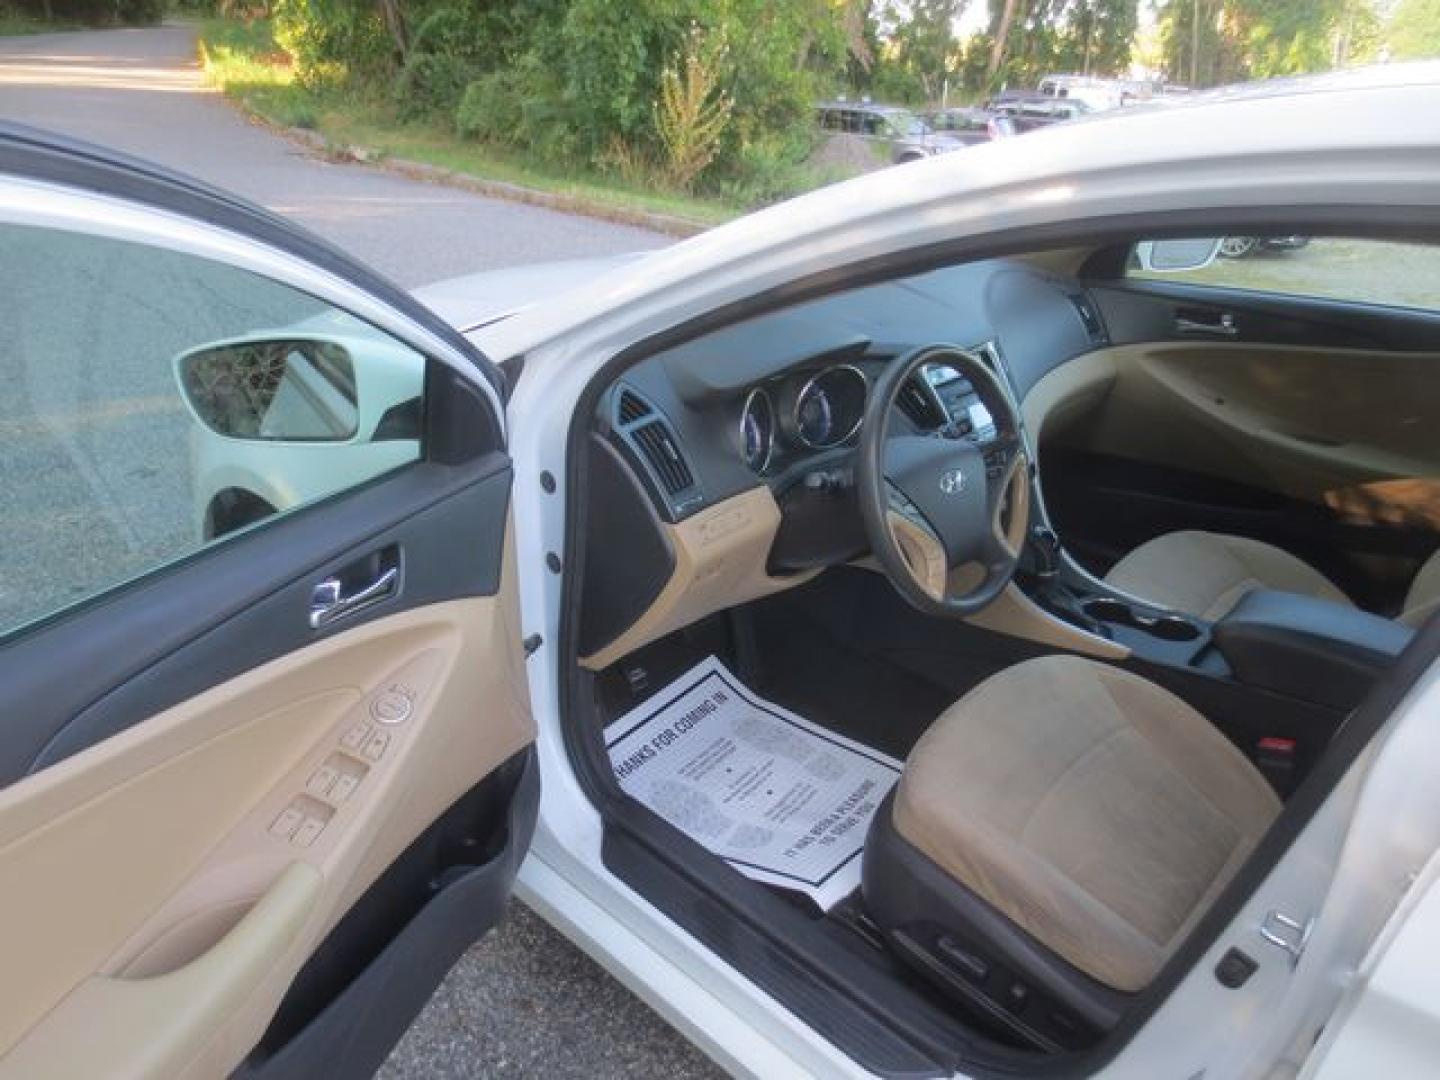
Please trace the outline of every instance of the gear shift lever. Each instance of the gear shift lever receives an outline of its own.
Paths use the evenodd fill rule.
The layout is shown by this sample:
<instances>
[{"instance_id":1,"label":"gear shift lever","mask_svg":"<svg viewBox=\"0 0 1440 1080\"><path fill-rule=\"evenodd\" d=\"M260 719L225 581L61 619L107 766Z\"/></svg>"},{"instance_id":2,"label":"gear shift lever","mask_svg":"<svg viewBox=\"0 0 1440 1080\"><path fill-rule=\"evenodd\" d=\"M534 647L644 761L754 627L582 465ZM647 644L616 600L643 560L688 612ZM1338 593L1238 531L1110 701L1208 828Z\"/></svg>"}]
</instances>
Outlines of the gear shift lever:
<instances>
[{"instance_id":1,"label":"gear shift lever","mask_svg":"<svg viewBox=\"0 0 1440 1080\"><path fill-rule=\"evenodd\" d=\"M1081 628L1101 636L1110 636L1101 623L1084 612L1081 600L1060 579L1061 559L1061 546L1057 533L1047 525L1038 523L1030 531L1028 550L1030 554L1030 570L1037 583L1032 598L1053 613Z\"/></svg>"},{"instance_id":2,"label":"gear shift lever","mask_svg":"<svg viewBox=\"0 0 1440 1080\"><path fill-rule=\"evenodd\" d=\"M1053 529L1045 525L1037 525L1032 528L1030 536L1033 561L1033 574L1042 581L1048 582L1054 579L1060 568L1060 541Z\"/></svg>"}]
</instances>

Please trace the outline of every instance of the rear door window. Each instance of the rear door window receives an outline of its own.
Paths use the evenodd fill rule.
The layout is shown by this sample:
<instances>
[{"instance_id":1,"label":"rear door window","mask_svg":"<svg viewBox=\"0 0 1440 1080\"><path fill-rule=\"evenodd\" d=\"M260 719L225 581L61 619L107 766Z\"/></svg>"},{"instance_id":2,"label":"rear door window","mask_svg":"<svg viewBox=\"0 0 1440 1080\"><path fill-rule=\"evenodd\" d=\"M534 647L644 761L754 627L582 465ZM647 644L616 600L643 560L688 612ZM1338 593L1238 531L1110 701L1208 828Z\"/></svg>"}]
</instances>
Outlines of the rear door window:
<instances>
[{"instance_id":1,"label":"rear door window","mask_svg":"<svg viewBox=\"0 0 1440 1080\"><path fill-rule=\"evenodd\" d=\"M1139 279L1172 281L1293 296L1440 311L1440 246L1360 239L1314 238L1299 235L1227 236L1221 240L1217 257L1203 268L1176 271L1146 271L1133 259L1127 276Z\"/></svg>"}]
</instances>

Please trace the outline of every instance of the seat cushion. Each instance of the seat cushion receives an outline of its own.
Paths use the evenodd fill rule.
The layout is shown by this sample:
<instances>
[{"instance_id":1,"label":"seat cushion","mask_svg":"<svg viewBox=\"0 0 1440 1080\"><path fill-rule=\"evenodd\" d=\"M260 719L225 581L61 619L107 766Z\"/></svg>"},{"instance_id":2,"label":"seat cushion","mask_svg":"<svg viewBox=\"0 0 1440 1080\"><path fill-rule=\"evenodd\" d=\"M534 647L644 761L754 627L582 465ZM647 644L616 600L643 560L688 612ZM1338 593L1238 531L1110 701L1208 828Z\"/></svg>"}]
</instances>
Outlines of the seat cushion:
<instances>
[{"instance_id":1,"label":"seat cushion","mask_svg":"<svg viewBox=\"0 0 1440 1080\"><path fill-rule=\"evenodd\" d=\"M1348 597L1316 569L1280 548L1251 539L1207 532L1186 530L1165 534L1139 546L1119 561L1105 577L1107 583L1132 596L1212 622L1225 615L1250 589L1263 588L1292 592L1350 605Z\"/></svg>"},{"instance_id":2,"label":"seat cushion","mask_svg":"<svg viewBox=\"0 0 1440 1080\"><path fill-rule=\"evenodd\" d=\"M1440 551L1437 551L1422 565L1408 592L1400 619L1406 625L1417 628L1440 608Z\"/></svg>"},{"instance_id":3,"label":"seat cushion","mask_svg":"<svg viewBox=\"0 0 1440 1080\"><path fill-rule=\"evenodd\" d=\"M1115 990L1133 992L1145 986L1240 865L1278 812L1281 803L1254 767L1201 715L1164 689L1117 668L1074 657L1047 657L1016 665L987 680L944 713L915 745L896 788L893 819L896 832L938 866L1073 966Z\"/></svg>"}]
</instances>

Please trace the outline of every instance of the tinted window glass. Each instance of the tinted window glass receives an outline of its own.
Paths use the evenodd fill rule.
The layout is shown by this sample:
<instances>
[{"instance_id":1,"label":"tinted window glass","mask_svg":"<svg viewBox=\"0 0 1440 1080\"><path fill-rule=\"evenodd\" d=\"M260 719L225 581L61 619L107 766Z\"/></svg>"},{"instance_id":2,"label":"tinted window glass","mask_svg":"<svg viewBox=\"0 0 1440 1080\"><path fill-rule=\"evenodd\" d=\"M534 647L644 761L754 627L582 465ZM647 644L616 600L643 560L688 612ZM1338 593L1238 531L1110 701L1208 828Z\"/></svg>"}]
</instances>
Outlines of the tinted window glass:
<instances>
[{"instance_id":1,"label":"tinted window glass","mask_svg":"<svg viewBox=\"0 0 1440 1080\"><path fill-rule=\"evenodd\" d=\"M359 320L290 287L223 264L138 244L57 230L0 224L0 262L8 282L0 294L0 366L9 390L0 400L0 450L5 466L0 501L0 634L192 553L211 542L417 459L421 445L415 424L381 428L380 420L401 406L418 409L425 365L420 355Z\"/></svg>"},{"instance_id":2,"label":"tinted window glass","mask_svg":"<svg viewBox=\"0 0 1440 1080\"><path fill-rule=\"evenodd\" d=\"M1301 236L1232 236L1222 239L1218 256L1205 267L1177 272L1148 272L1133 264L1130 276L1309 297L1418 308L1440 312L1440 246L1365 240L1312 238Z\"/></svg>"}]
</instances>

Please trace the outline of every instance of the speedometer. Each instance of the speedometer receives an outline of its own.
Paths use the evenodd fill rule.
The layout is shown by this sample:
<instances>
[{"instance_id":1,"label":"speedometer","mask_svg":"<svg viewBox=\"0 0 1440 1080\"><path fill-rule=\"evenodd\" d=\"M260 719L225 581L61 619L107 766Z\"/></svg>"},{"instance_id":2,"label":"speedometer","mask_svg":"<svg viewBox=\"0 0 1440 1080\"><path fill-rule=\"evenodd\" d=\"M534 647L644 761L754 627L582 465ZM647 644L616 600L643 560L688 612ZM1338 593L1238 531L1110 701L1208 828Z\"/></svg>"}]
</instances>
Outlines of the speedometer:
<instances>
[{"instance_id":1,"label":"speedometer","mask_svg":"<svg viewBox=\"0 0 1440 1080\"><path fill-rule=\"evenodd\" d=\"M741 417L741 432L742 452L746 465L755 473L763 473L768 466L773 452L776 426L773 404L766 390L756 387L746 398Z\"/></svg>"},{"instance_id":2,"label":"speedometer","mask_svg":"<svg viewBox=\"0 0 1440 1080\"><path fill-rule=\"evenodd\" d=\"M814 449L826 449L840 445L854 436L863 418L869 382L859 369L849 365L839 365L820 372L806 382L795 399L794 422L796 435L806 445Z\"/></svg>"}]
</instances>

